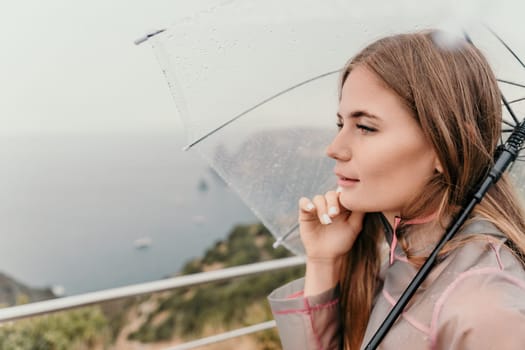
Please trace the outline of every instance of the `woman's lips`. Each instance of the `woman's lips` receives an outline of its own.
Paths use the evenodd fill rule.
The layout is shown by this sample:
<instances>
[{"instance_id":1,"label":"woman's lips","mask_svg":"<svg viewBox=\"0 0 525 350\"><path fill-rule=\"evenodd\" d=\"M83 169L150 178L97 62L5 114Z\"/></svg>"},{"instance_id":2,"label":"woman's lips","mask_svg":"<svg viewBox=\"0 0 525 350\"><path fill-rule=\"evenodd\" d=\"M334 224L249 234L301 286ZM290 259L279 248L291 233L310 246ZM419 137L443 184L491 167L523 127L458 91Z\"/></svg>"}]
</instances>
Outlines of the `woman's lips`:
<instances>
[{"instance_id":1,"label":"woman's lips","mask_svg":"<svg viewBox=\"0 0 525 350\"><path fill-rule=\"evenodd\" d=\"M359 181L358 179L347 178L342 176L338 176L338 185L342 187L348 187L356 185Z\"/></svg>"}]
</instances>

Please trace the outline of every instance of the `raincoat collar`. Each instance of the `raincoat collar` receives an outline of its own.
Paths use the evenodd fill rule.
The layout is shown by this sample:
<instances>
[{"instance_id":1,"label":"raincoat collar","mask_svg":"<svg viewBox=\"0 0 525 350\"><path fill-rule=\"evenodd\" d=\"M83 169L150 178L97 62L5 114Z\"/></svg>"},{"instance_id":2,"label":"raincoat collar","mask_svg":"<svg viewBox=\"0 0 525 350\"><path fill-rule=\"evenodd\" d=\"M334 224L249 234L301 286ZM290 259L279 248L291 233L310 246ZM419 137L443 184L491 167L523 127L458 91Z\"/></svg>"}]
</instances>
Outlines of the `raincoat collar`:
<instances>
[{"instance_id":1,"label":"raincoat collar","mask_svg":"<svg viewBox=\"0 0 525 350\"><path fill-rule=\"evenodd\" d=\"M396 252L399 256L399 254L405 255L398 243L397 231L402 221L404 225L410 225L423 224L428 223L434 221L437 217L437 212L436 212L427 216L410 220L403 220L401 217L397 216L394 219L394 223L393 227L382 213L380 213L380 216L384 229L386 240L389 246L389 261L390 265L392 265L396 256Z\"/></svg>"}]
</instances>

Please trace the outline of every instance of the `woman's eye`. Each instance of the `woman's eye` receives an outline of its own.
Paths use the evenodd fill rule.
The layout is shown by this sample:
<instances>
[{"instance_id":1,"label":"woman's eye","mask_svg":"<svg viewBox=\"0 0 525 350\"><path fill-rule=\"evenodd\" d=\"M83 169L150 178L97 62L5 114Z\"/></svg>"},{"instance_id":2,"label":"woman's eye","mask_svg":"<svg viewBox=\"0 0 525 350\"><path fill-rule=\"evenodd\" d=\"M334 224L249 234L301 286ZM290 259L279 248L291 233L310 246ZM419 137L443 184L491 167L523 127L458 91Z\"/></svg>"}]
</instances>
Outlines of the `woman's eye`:
<instances>
[{"instance_id":1,"label":"woman's eye","mask_svg":"<svg viewBox=\"0 0 525 350\"><path fill-rule=\"evenodd\" d=\"M369 127L365 125L360 124L356 124L356 127L364 134L372 133L373 132L377 131L377 129Z\"/></svg>"},{"instance_id":2,"label":"woman's eye","mask_svg":"<svg viewBox=\"0 0 525 350\"><path fill-rule=\"evenodd\" d=\"M341 122L337 122L336 125L339 131L340 130L343 128L343 123Z\"/></svg>"}]
</instances>

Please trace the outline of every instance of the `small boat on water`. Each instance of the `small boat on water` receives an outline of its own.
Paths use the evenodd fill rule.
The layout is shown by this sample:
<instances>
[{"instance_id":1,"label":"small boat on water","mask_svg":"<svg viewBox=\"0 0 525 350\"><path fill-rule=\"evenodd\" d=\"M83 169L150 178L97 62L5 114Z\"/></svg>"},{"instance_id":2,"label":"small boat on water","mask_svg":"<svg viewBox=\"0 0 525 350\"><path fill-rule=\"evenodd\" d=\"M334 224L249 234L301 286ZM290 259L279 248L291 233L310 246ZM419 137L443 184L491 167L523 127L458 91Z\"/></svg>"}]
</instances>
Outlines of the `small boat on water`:
<instances>
[{"instance_id":1,"label":"small boat on water","mask_svg":"<svg viewBox=\"0 0 525 350\"><path fill-rule=\"evenodd\" d=\"M137 249L145 249L151 246L152 242L152 239L149 237L141 237L143 238L136 239L134 242L134 247Z\"/></svg>"},{"instance_id":2,"label":"small boat on water","mask_svg":"<svg viewBox=\"0 0 525 350\"><path fill-rule=\"evenodd\" d=\"M200 225L206 222L206 217L202 215L193 215L191 219L194 224Z\"/></svg>"}]
</instances>

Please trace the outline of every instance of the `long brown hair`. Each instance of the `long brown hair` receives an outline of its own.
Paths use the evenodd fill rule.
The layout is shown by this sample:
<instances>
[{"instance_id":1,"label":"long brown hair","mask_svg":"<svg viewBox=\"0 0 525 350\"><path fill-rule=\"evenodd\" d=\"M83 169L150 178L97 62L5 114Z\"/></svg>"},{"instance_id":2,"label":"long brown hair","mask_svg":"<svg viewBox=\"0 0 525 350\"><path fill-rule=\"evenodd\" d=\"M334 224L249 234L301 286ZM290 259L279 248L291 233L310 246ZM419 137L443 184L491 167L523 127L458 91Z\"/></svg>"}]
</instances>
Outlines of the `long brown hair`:
<instances>
[{"instance_id":1,"label":"long brown hair","mask_svg":"<svg viewBox=\"0 0 525 350\"><path fill-rule=\"evenodd\" d=\"M455 47L444 47L437 44L435 38L437 31L423 32L390 36L374 42L349 61L341 78L341 87L354 67L363 66L378 76L400 99L409 109L426 137L433 146L443 169L431 178L424 191L416 196L413 201L402 210L401 217L406 220L423 216L436 211L443 228L447 219L453 217L465 203L469 196L493 165L495 150L500 136L502 114L499 90L495 76L481 52L469 42L456 43ZM341 305L343 317L345 348L354 350L360 348L367 325L378 283L378 278L381 261L380 246L384 239L378 213L370 213L365 216L363 229L346 258L340 276L342 291ZM505 174L477 206L473 214L482 217L497 226L508 238L509 244L519 257L523 257L525 250L525 224L521 206ZM458 247L457 243L444 248L445 252ZM407 247L401 235L400 243ZM414 258L413 264L421 263Z\"/></svg>"}]
</instances>

